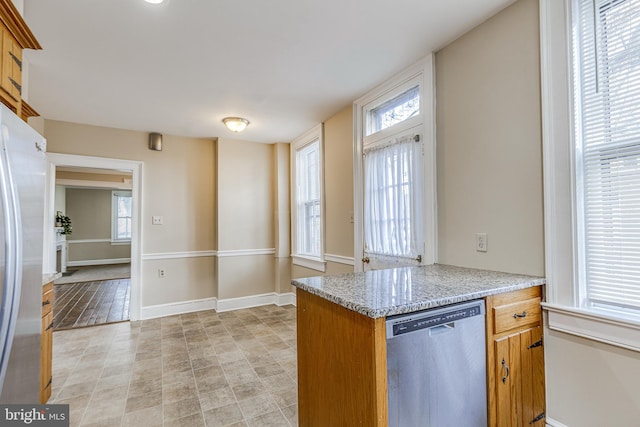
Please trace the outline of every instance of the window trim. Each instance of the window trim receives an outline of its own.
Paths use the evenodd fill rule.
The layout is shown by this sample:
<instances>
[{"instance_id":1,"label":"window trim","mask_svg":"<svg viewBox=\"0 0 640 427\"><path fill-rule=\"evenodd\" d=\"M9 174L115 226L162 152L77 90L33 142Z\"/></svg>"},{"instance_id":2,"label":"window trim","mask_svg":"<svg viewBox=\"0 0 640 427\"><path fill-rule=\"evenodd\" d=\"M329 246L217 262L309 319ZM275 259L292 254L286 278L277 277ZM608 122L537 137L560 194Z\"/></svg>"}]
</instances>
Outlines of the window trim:
<instances>
[{"instance_id":1,"label":"window trim","mask_svg":"<svg viewBox=\"0 0 640 427\"><path fill-rule=\"evenodd\" d=\"M325 244L325 206L324 183L324 160L323 125L319 124L306 132L290 143L290 162L291 166L290 170L291 188L291 245L292 251L291 255L293 264L299 266L315 270L322 272L326 272L326 262L324 258ZM299 253L297 232L298 228L297 220L298 216L297 202L296 198L297 176L296 164L297 160L297 151L318 140L319 150L319 163L318 167L319 177L320 209L320 255L315 257Z\"/></svg>"},{"instance_id":2,"label":"window trim","mask_svg":"<svg viewBox=\"0 0 640 427\"><path fill-rule=\"evenodd\" d=\"M364 237L364 197L363 190L364 180L362 155L364 146L378 143L392 135L413 131L422 136L424 146L423 167L423 222L422 226L424 246L421 265L429 265L437 262L437 239L436 170L435 100L435 89L434 54L432 53L378 86L354 102L354 265L355 271L364 271L364 264L362 260ZM366 136L365 127L365 118L369 109L373 108L416 85L419 84L420 98L420 114L376 133Z\"/></svg>"},{"instance_id":3,"label":"window trim","mask_svg":"<svg viewBox=\"0 0 640 427\"><path fill-rule=\"evenodd\" d=\"M574 142L572 50L572 0L540 0L540 38L543 158L546 286L547 302L542 304L548 315L548 325L550 329L640 352L640 346L632 344L640 342L640 322L581 307L580 295L582 291L579 278L576 219L577 212L576 197Z\"/></svg>"},{"instance_id":4,"label":"window trim","mask_svg":"<svg viewBox=\"0 0 640 427\"><path fill-rule=\"evenodd\" d=\"M131 238L127 239L119 239L116 237L117 223L117 210L116 197L118 196L122 197L123 196L131 197L133 204L133 196L131 191L113 190L111 196L111 245L125 245L131 243ZM133 216L133 205L132 207L132 218Z\"/></svg>"}]
</instances>

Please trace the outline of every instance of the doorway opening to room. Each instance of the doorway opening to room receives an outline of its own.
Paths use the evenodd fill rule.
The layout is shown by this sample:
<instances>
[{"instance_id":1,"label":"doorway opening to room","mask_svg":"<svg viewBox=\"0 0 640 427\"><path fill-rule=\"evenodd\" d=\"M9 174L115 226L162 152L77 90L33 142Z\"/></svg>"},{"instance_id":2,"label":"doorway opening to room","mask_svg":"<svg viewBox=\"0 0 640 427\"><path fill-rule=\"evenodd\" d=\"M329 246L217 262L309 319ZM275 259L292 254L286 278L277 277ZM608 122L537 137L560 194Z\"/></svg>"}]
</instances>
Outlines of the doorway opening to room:
<instances>
[{"instance_id":1,"label":"doorway opening to room","mask_svg":"<svg viewBox=\"0 0 640 427\"><path fill-rule=\"evenodd\" d=\"M68 329L129 320L131 243L131 195L132 173L124 171L60 166L55 169L56 177L54 209L56 213L56 271L63 273L54 283L54 330Z\"/></svg>"},{"instance_id":2,"label":"doorway opening to room","mask_svg":"<svg viewBox=\"0 0 640 427\"><path fill-rule=\"evenodd\" d=\"M53 154L49 155L49 189L50 193L48 210L51 220L45 259L48 270L61 273L54 283L53 327L56 331L139 319L139 273L140 247L139 243L140 183L141 163L120 160Z\"/></svg>"}]
</instances>

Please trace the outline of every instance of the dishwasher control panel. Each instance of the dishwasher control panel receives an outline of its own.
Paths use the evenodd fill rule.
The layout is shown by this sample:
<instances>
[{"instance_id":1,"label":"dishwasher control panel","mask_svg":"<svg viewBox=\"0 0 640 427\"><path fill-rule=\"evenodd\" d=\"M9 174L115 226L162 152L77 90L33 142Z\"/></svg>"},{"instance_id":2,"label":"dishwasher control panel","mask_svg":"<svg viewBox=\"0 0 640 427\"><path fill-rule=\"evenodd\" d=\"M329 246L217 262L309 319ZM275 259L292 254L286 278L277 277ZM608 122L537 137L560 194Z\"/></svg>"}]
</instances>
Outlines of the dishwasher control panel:
<instances>
[{"instance_id":1,"label":"dishwasher control panel","mask_svg":"<svg viewBox=\"0 0 640 427\"><path fill-rule=\"evenodd\" d=\"M387 339L404 334L445 324L448 324L480 315L484 315L484 301L475 301L471 303L455 305L455 306L423 311L395 317L388 318L386 322L387 326Z\"/></svg>"}]
</instances>

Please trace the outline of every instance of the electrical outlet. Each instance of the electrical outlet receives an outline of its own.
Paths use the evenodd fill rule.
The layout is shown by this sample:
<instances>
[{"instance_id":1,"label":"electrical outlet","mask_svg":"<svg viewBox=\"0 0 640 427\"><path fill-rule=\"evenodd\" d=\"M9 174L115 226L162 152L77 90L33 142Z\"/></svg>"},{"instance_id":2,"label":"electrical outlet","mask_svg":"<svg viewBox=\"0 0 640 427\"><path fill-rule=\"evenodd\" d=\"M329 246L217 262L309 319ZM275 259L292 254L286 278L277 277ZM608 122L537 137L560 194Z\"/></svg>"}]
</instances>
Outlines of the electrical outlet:
<instances>
[{"instance_id":1,"label":"electrical outlet","mask_svg":"<svg viewBox=\"0 0 640 427\"><path fill-rule=\"evenodd\" d=\"M158 277L163 278L166 276L166 272L164 268L159 268L158 271Z\"/></svg>"},{"instance_id":2,"label":"electrical outlet","mask_svg":"<svg viewBox=\"0 0 640 427\"><path fill-rule=\"evenodd\" d=\"M152 225L162 225L163 223L163 216L152 216Z\"/></svg>"},{"instance_id":3,"label":"electrical outlet","mask_svg":"<svg viewBox=\"0 0 640 427\"><path fill-rule=\"evenodd\" d=\"M487 239L487 233L476 233L476 251L483 252L487 252L488 248Z\"/></svg>"}]
</instances>

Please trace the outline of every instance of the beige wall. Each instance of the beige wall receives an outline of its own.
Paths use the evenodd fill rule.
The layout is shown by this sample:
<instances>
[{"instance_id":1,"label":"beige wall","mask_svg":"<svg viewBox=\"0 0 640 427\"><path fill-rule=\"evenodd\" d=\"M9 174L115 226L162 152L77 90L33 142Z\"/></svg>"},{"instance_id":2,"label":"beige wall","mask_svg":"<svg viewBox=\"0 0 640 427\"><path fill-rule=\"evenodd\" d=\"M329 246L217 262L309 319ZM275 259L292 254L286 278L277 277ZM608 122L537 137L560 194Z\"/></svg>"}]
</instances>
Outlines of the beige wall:
<instances>
[{"instance_id":1,"label":"beige wall","mask_svg":"<svg viewBox=\"0 0 640 427\"><path fill-rule=\"evenodd\" d=\"M538 0L521 0L436 53L438 225L438 263L536 275L544 275L543 216L540 101ZM488 233L488 253L475 251L475 233Z\"/></svg>"},{"instance_id":2,"label":"beige wall","mask_svg":"<svg viewBox=\"0 0 640 427\"><path fill-rule=\"evenodd\" d=\"M545 361L547 388L547 416L569 427L634 426L639 425L640 415L640 387L637 382L640 377L640 353L600 343L547 329L545 333Z\"/></svg>"},{"instance_id":3,"label":"beige wall","mask_svg":"<svg viewBox=\"0 0 640 427\"><path fill-rule=\"evenodd\" d=\"M269 145L229 139L220 138L218 142L217 196L218 200L218 250L229 250L258 249L274 248L274 235L273 231L274 213L273 146Z\"/></svg>"},{"instance_id":4,"label":"beige wall","mask_svg":"<svg viewBox=\"0 0 640 427\"><path fill-rule=\"evenodd\" d=\"M235 251L265 249L275 249L274 227L275 217L274 188L276 181L275 177L274 146L224 138L219 138L217 146L217 191L218 249L222 255L227 251ZM274 255L261 255L219 256L217 261L218 265L218 298L222 300L275 292L276 286Z\"/></svg>"},{"instance_id":5,"label":"beige wall","mask_svg":"<svg viewBox=\"0 0 640 427\"><path fill-rule=\"evenodd\" d=\"M68 240L91 239L111 238L111 225L112 209L111 190L83 189L68 188L66 191L66 215L72 220L72 234L66 237Z\"/></svg>"},{"instance_id":6,"label":"beige wall","mask_svg":"<svg viewBox=\"0 0 640 427\"><path fill-rule=\"evenodd\" d=\"M354 227L353 220L354 204L353 181L353 107L349 105L324 123L324 178L326 228L325 232L326 238L325 253L353 258L354 246Z\"/></svg>"},{"instance_id":7,"label":"beige wall","mask_svg":"<svg viewBox=\"0 0 640 427\"><path fill-rule=\"evenodd\" d=\"M187 258L171 259L172 254L213 250L215 237L214 185L215 157L213 140L180 137L167 135L163 136L163 152L148 150L148 133L46 120L44 124L44 136L48 139L48 152L140 161L144 162L142 181L142 254L167 254L168 259L156 260L143 260L141 292L142 306L170 303L201 298L215 297L215 286L214 263L210 256L208 260ZM151 215L163 215L164 225L151 225ZM157 274L158 263L166 267L167 278L159 278Z\"/></svg>"},{"instance_id":8,"label":"beige wall","mask_svg":"<svg viewBox=\"0 0 640 427\"><path fill-rule=\"evenodd\" d=\"M68 188L66 192L66 215L72 220L72 234L67 236L68 246L68 262L85 261L100 261L117 259L130 258L131 244L123 244L111 245L112 196L112 189L90 189ZM74 241L86 239L108 239L108 242L97 242L73 243Z\"/></svg>"},{"instance_id":9,"label":"beige wall","mask_svg":"<svg viewBox=\"0 0 640 427\"><path fill-rule=\"evenodd\" d=\"M92 173L78 172L64 171L56 170L56 179L72 180L87 181L97 181L109 183L122 183L126 180L132 180L132 174L110 174Z\"/></svg>"}]
</instances>

